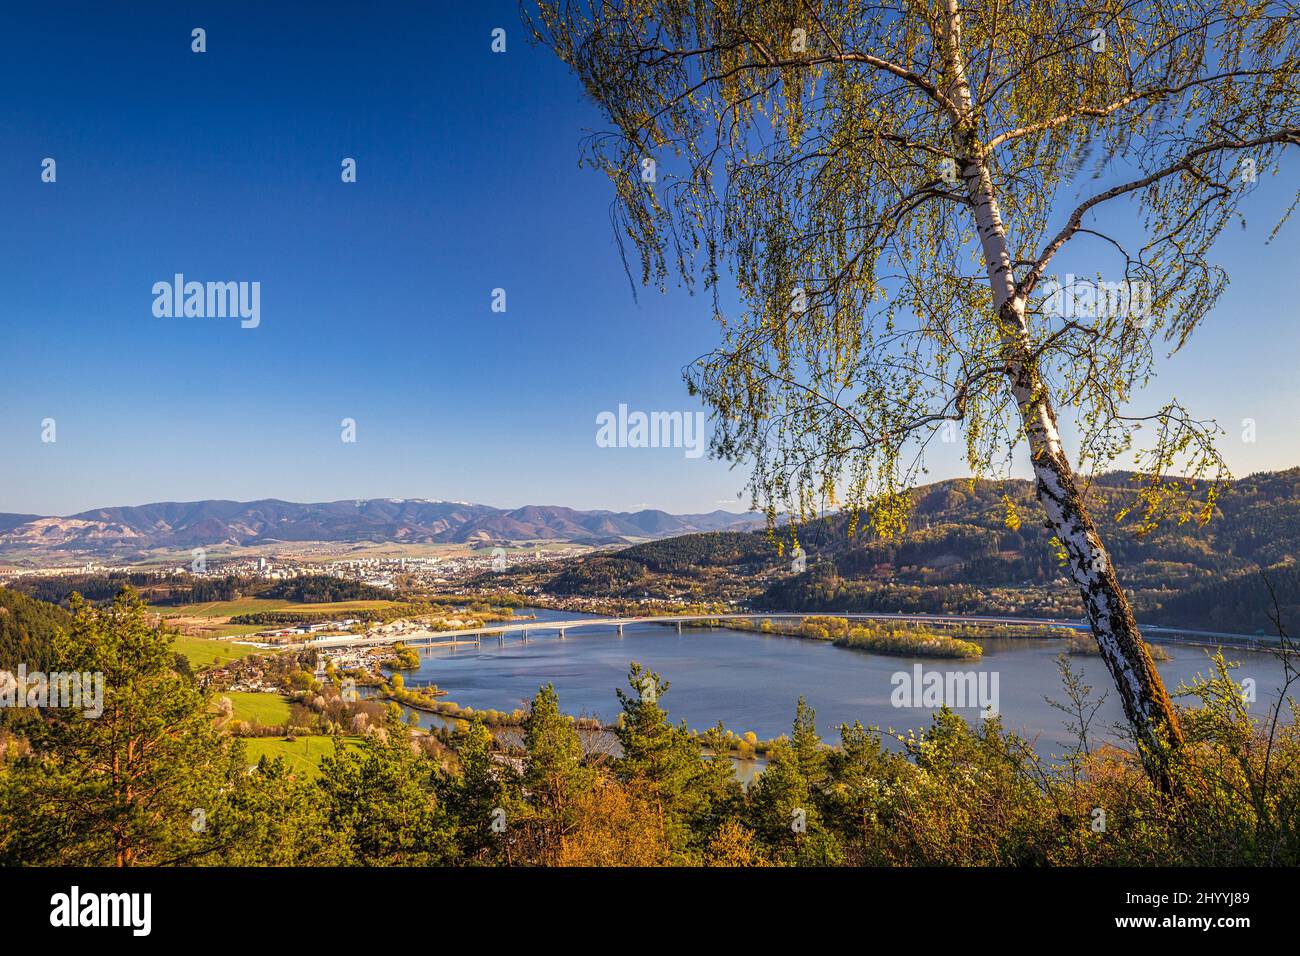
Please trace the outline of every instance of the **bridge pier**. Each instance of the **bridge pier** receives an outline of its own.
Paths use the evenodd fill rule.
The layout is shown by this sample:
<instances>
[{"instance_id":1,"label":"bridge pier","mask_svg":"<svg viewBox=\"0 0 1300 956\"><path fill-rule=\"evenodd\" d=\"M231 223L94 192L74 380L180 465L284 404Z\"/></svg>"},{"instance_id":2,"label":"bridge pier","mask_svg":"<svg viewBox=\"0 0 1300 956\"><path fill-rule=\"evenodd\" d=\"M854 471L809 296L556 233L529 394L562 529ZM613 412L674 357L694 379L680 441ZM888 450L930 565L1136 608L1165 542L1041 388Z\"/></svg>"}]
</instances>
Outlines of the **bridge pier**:
<instances>
[{"instance_id":1,"label":"bridge pier","mask_svg":"<svg viewBox=\"0 0 1300 956\"><path fill-rule=\"evenodd\" d=\"M560 627L559 632L559 639L564 641L565 637L565 629Z\"/></svg>"},{"instance_id":2,"label":"bridge pier","mask_svg":"<svg viewBox=\"0 0 1300 956\"><path fill-rule=\"evenodd\" d=\"M676 626L677 632L679 635L683 633L683 625L681 621L677 621Z\"/></svg>"},{"instance_id":3,"label":"bridge pier","mask_svg":"<svg viewBox=\"0 0 1300 956\"><path fill-rule=\"evenodd\" d=\"M624 625L620 623L617 626L617 632L620 639L624 633Z\"/></svg>"}]
</instances>

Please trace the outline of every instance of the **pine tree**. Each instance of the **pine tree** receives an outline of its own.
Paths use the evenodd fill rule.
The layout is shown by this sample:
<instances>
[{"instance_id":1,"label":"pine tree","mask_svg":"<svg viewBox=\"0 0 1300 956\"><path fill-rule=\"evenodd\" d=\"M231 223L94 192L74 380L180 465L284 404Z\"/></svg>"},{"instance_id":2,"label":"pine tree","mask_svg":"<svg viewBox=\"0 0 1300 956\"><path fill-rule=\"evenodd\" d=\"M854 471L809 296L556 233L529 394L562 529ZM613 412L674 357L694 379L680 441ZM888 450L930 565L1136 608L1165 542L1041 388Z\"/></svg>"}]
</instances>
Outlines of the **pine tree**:
<instances>
[{"instance_id":1,"label":"pine tree","mask_svg":"<svg viewBox=\"0 0 1300 956\"><path fill-rule=\"evenodd\" d=\"M32 713L23 726L33 753L17 762L7 780L2 825L11 835L3 844L5 857L21 863L129 866L200 862L216 850L206 828L206 817L215 810L230 763L229 742L218 733L197 686L174 670L170 636L149 624L145 604L131 588L124 588L107 608L99 609L73 595L71 626L54 639L52 670L103 678L103 713L94 717L81 710L61 708Z\"/></svg>"},{"instance_id":2,"label":"pine tree","mask_svg":"<svg viewBox=\"0 0 1300 956\"><path fill-rule=\"evenodd\" d=\"M721 722L701 735L700 743L709 755L703 762L701 772L694 788L706 799L690 821L694 839L700 842L711 842L722 827L738 820L743 806L744 790L737 778L729 750L733 738L728 733Z\"/></svg>"},{"instance_id":3,"label":"pine tree","mask_svg":"<svg viewBox=\"0 0 1300 956\"><path fill-rule=\"evenodd\" d=\"M826 752L816 726L816 711L808 705L804 697L800 696L797 703L791 742L795 757L802 777L810 787L819 788L824 781L826 760Z\"/></svg>"},{"instance_id":4,"label":"pine tree","mask_svg":"<svg viewBox=\"0 0 1300 956\"><path fill-rule=\"evenodd\" d=\"M821 802L823 824L835 834L843 846L854 854L853 861L857 863L871 863L880 862L868 857L876 825L876 808L882 792L911 769L903 755L884 751L879 733L864 729L859 721L850 726L840 725L840 745L827 753L826 770L826 787Z\"/></svg>"},{"instance_id":5,"label":"pine tree","mask_svg":"<svg viewBox=\"0 0 1300 956\"><path fill-rule=\"evenodd\" d=\"M523 784L528 798L516 820L511 822L512 837L518 837L523 853L542 863L552 864L557 861L564 836L577 826L575 802L595 784L595 772L584 760L583 748L572 719L561 713L557 694L550 683L539 688L524 723L525 758ZM515 823L523 833L514 833Z\"/></svg>"},{"instance_id":6,"label":"pine tree","mask_svg":"<svg viewBox=\"0 0 1300 956\"><path fill-rule=\"evenodd\" d=\"M829 865L843 861L843 852L836 837L824 824L824 809L827 801L828 771L828 753L816 729L815 712L802 696L797 704L791 740L780 739L770 752L768 766L751 786L748 795L749 820L755 831L779 856L789 862L804 865Z\"/></svg>"},{"instance_id":7,"label":"pine tree","mask_svg":"<svg viewBox=\"0 0 1300 956\"><path fill-rule=\"evenodd\" d=\"M334 755L322 758L317 786L324 799L327 832L346 850L348 862L361 865L442 865L454 860L452 824L446 811L435 801L434 788L436 768L430 758L412 748L407 730L397 720L386 725L371 731L358 747L349 747L336 737Z\"/></svg>"},{"instance_id":8,"label":"pine tree","mask_svg":"<svg viewBox=\"0 0 1300 956\"><path fill-rule=\"evenodd\" d=\"M510 819L518 801L514 773L510 765L492 760L493 737L480 717L476 716L453 741L459 764L459 773L441 777L440 788L445 803L456 824L458 849L465 861L484 862L504 854Z\"/></svg>"},{"instance_id":9,"label":"pine tree","mask_svg":"<svg viewBox=\"0 0 1300 956\"><path fill-rule=\"evenodd\" d=\"M271 760L264 756L250 769L243 741L237 739L232 743L230 773L215 812L208 816L208 828L216 848L215 859L225 866L316 866L343 865L350 861L349 851L330 835L320 790L309 776L291 769L282 756Z\"/></svg>"},{"instance_id":10,"label":"pine tree","mask_svg":"<svg viewBox=\"0 0 1300 956\"><path fill-rule=\"evenodd\" d=\"M693 738L685 724L673 725L658 702L671 686L656 673L644 670L639 663L632 662L627 679L633 693L617 690L623 717L614 730L624 753L614 764L617 777L644 795L654 809L662 831L671 846L683 850L690 841L689 821L707 810L707 796L694 786L703 776L702 752L698 741Z\"/></svg>"}]
</instances>

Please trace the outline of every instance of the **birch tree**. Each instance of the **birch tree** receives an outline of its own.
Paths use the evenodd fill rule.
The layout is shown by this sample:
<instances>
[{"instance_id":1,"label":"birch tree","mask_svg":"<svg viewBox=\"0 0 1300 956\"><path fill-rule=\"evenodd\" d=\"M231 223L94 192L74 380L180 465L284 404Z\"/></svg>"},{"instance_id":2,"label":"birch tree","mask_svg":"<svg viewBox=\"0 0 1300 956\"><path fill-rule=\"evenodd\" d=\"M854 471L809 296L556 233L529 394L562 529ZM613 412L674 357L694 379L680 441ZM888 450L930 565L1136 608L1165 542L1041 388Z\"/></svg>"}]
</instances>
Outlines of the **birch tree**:
<instances>
[{"instance_id":1,"label":"birch tree","mask_svg":"<svg viewBox=\"0 0 1300 956\"><path fill-rule=\"evenodd\" d=\"M713 453L750 464L753 501L774 521L783 512L799 519L837 505L889 535L905 527L908 495L936 438L958 436L974 475L1005 478L1016 453L1032 464L1036 490L1154 783L1167 790L1181 737L1177 718L1087 506L1087 475L1123 459L1143 474L1129 518L1139 531L1167 518L1207 520L1226 469L1213 444L1217 428L1172 399L1141 408L1159 355L1181 347L1223 294L1228 278L1212 257L1214 244L1259 180L1282 172L1300 141L1296 5L1244 0L1060 0L993 0L963 7L955 0L558 0L528 8L533 35L570 65L610 125L587 139L583 157L606 173L614 186L613 218L630 271L660 290L675 279L706 292L719 327L720 345L686 369L687 383L714 409ZM1087 267L1085 307L1054 271L1068 251ZM1290 211L1282 208L1264 238L1271 239Z\"/></svg>"}]
</instances>

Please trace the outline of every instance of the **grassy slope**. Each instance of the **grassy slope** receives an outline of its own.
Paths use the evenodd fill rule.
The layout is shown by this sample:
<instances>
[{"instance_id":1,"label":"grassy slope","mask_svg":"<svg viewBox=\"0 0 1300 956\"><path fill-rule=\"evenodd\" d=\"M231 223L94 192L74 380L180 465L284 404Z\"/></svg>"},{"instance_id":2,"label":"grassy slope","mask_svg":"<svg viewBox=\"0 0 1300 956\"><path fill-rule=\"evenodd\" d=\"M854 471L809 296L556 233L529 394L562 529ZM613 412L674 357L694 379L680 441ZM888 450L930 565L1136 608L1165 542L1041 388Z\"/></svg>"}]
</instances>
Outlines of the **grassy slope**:
<instances>
[{"instance_id":1,"label":"grassy slope","mask_svg":"<svg viewBox=\"0 0 1300 956\"><path fill-rule=\"evenodd\" d=\"M341 612L386 607L398 602L382 600L366 600L328 603L306 603L283 600L255 598L246 598L232 601L221 601L175 606L154 606L153 610L167 617L226 617L263 611L298 610L320 612Z\"/></svg>"},{"instance_id":2,"label":"grassy slope","mask_svg":"<svg viewBox=\"0 0 1300 956\"><path fill-rule=\"evenodd\" d=\"M319 762L322 757L335 754L333 739L325 736L308 736L289 741L282 738L244 738L250 764L255 763L264 755L271 759L282 756L293 772L304 773L311 778L319 773ZM346 738L348 747L355 748L358 744L358 738Z\"/></svg>"},{"instance_id":3,"label":"grassy slope","mask_svg":"<svg viewBox=\"0 0 1300 956\"><path fill-rule=\"evenodd\" d=\"M284 724L288 719L290 710L288 700L279 694L248 692L229 692L219 695L230 698L234 706L233 719L251 722L255 720L264 726L275 726Z\"/></svg>"},{"instance_id":4,"label":"grassy slope","mask_svg":"<svg viewBox=\"0 0 1300 956\"><path fill-rule=\"evenodd\" d=\"M237 644L231 642L187 635L179 635L175 640L173 646L174 650L185 655L192 669L196 671L202 668L212 666L215 660L223 664L233 659L244 657L254 653L258 653L258 649L247 645Z\"/></svg>"},{"instance_id":5,"label":"grassy slope","mask_svg":"<svg viewBox=\"0 0 1300 956\"><path fill-rule=\"evenodd\" d=\"M231 624L226 620L234 615L264 611L295 610L344 614L352 611L385 607L398 602L382 600L367 600L326 603L305 603L283 600L251 598L232 601L209 602L178 606L151 605L150 609L165 620L186 630L202 632L197 640L226 637L238 637L256 633L267 629L265 625ZM190 657L192 666L206 666L211 664L214 655L201 645L195 646L208 656L197 659L182 647L177 648ZM223 663L230 656L243 656L253 649L229 651L222 657Z\"/></svg>"}]
</instances>

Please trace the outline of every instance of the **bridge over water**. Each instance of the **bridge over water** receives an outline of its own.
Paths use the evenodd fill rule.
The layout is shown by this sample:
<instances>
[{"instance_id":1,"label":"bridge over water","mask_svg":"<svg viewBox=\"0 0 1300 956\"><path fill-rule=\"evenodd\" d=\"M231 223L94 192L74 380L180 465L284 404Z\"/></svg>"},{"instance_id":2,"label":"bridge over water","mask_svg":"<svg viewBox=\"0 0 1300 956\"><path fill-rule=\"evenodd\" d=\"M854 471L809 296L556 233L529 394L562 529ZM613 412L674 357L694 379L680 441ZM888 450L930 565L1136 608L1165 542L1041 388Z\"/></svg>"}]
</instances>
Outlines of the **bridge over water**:
<instances>
[{"instance_id":1,"label":"bridge over water","mask_svg":"<svg viewBox=\"0 0 1300 956\"><path fill-rule=\"evenodd\" d=\"M311 648L323 649L380 646L398 644L413 646L479 644L484 637L494 637L502 641L513 634L526 643L532 634L555 631L562 640L568 631L579 629L611 629L622 635L625 628L634 625L675 625L679 634L687 626L729 621L800 620L812 616L832 616L855 620L898 621L952 626L961 625L1024 625L1062 628L1088 632L1088 624L1075 620L976 615L869 612L860 613L828 612L730 612L726 613L582 618L553 621L522 621L465 629L319 638L308 643ZM1230 643L1252 647L1277 647L1277 640L1261 639L1257 635L1141 625L1142 633L1149 639L1182 643L1205 644Z\"/></svg>"},{"instance_id":2,"label":"bridge over water","mask_svg":"<svg viewBox=\"0 0 1300 956\"><path fill-rule=\"evenodd\" d=\"M310 642L308 646L319 649L392 645L399 643L409 646L436 644L480 643L483 637L496 637L502 640L513 635L527 642L530 636L539 632L556 632L562 640L568 631L579 629L611 629L622 635L625 627L636 625L675 625L679 634L685 626L736 620L757 621L802 620L814 614L789 612L732 612L726 613L593 618L550 621L524 621L466 629L397 633L369 636L345 636L320 638ZM1035 618L1004 618L968 615L937 615L881 613L836 613L832 616L853 620L892 620L929 623L939 625L1004 625L1009 624L1060 627L1083 630L1088 627L1080 622Z\"/></svg>"}]
</instances>

